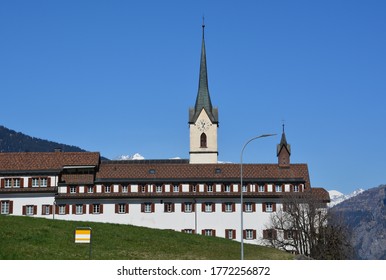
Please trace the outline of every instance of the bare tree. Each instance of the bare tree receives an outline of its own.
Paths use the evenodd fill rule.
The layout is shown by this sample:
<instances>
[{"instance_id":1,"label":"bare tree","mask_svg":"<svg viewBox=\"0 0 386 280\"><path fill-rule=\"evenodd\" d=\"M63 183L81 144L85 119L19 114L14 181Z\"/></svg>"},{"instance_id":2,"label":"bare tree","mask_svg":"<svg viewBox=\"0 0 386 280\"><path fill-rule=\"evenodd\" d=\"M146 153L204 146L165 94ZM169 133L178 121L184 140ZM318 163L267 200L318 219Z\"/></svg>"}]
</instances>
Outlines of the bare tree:
<instances>
[{"instance_id":1,"label":"bare tree","mask_svg":"<svg viewBox=\"0 0 386 280\"><path fill-rule=\"evenodd\" d=\"M337 219L333 219L327 210L326 203L310 191L302 193L287 193L283 199L281 208L277 209L271 216L270 223L267 225L263 235L264 240L271 246L280 249L297 254L301 254L316 259L343 259L348 258L349 239L343 226L339 224Z\"/></svg>"}]
</instances>

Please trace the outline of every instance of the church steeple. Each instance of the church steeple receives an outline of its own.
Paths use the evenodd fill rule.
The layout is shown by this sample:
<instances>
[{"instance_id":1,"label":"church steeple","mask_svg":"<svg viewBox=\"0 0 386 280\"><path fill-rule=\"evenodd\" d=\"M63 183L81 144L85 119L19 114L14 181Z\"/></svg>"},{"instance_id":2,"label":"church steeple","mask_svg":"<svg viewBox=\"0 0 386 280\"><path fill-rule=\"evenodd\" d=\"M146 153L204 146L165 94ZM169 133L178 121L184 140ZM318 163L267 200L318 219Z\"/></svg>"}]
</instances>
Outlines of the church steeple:
<instances>
[{"instance_id":1,"label":"church steeple","mask_svg":"<svg viewBox=\"0 0 386 280\"><path fill-rule=\"evenodd\" d=\"M283 125L283 130L281 139L280 144L277 145L277 152L278 162L279 166L284 167L288 167L290 164L291 146L287 142L285 133L284 124Z\"/></svg>"},{"instance_id":2,"label":"church steeple","mask_svg":"<svg viewBox=\"0 0 386 280\"><path fill-rule=\"evenodd\" d=\"M202 36L201 57L200 61L199 82L198 91L195 104L195 107L190 109L189 114L189 123L195 123L200 114L203 108L205 110L212 123L218 123L218 112L217 108L213 108L209 92L206 57L205 40L205 25L203 22L202 27Z\"/></svg>"}]
</instances>

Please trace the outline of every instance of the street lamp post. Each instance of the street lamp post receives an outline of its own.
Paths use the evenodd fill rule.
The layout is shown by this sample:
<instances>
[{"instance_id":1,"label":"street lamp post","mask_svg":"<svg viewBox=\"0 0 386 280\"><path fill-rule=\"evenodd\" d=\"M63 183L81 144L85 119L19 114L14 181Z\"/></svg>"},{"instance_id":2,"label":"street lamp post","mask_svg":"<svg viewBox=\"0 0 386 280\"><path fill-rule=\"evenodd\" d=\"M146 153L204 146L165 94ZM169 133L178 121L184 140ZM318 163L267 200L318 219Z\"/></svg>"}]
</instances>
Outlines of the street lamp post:
<instances>
[{"instance_id":1,"label":"street lamp post","mask_svg":"<svg viewBox=\"0 0 386 280\"><path fill-rule=\"evenodd\" d=\"M243 154L244 150L248 144L254 140L261 138L273 136L277 135L275 134L262 134L262 135L254 137L247 141L244 145L241 151L240 158L240 210L241 214L240 225L240 230L241 250L241 260L245 259L244 258L244 246L243 227L243 178Z\"/></svg>"}]
</instances>

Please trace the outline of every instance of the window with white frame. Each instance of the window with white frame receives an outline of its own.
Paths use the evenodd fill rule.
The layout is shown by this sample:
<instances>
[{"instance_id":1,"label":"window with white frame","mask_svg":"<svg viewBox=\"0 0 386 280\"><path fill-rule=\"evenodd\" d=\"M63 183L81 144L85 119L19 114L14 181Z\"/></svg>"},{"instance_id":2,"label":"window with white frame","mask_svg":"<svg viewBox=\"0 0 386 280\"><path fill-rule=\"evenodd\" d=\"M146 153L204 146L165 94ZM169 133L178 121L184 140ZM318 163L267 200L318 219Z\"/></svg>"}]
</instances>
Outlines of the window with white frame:
<instances>
[{"instance_id":1,"label":"window with white frame","mask_svg":"<svg viewBox=\"0 0 386 280\"><path fill-rule=\"evenodd\" d=\"M213 185L208 185L207 188L208 193L209 192L213 192Z\"/></svg>"},{"instance_id":2,"label":"window with white frame","mask_svg":"<svg viewBox=\"0 0 386 280\"><path fill-rule=\"evenodd\" d=\"M173 192L179 192L179 185L173 185Z\"/></svg>"},{"instance_id":3,"label":"window with white frame","mask_svg":"<svg viewBox=\"0 0 386 280\"><path fill-rule=\"evenodd\" d=\"M39 178L32 178L32 187L39 187Z\"/></svg>"},{"instance_id":4,"label":"window with white frame","mask_svg":"<svg viewBox=\"0 0 386 280\"><path fill-rule=\"evenodd\" d=\"M192 203L190 202L185 202L184 205L184 212L187 213L191 213L193 210Z\"/></svg>"},{"instance_id":5,"label":"window with white frame","mask_svg":"<svg viewBox=\"0 0 386 280\"><path fill-rule=\"evenodd\" d=\"M162 186L160 185L156 185L156 191L157 193L161 193L162 191Z\"/></svg>"},{"instance_id":6,"label":"window with white frame","mask_svg":"<svg viewBox=\"0 0 386 280\"><path fill-rule=\"evenodd\" d=\"M111 191L111 187L112 186L108 185L106 186L105 187L105 193L110 193Z\"/></svg>"},{"instance_id":7,"label":"window with white frame","mask_svg":"<svg viewBox=\"0 0 386 280\"><path fill-rule=\"evenodd\" d=\"M225 202L227 203L224 203L224 212L233 212L233 203L229 202Z\"/></svg>"},{"instance_id":8,"label":"window with white frame","mask_svg":"<svg viewBox=\"0 0 386 280\"><path fill-rule=\"evenodd\" d=\"M42 205L42 215L50 215L51 213L50 208L51 210L51 205Z\"/></svg>"},{"instance_id":9,"label":"window with white frame","mask_svg":"<svg viewBox=\"0 0 386 280\"><path fill-rule=\"evenodd\" d=\"M80 215L83 214L83 205L81 204L77 204L75 208L76 211L75 212L76 215Z\"/></svg>"},{"instance_id":10,"label":"window with white frame","mask_svg":"<svg viewBox=\"0 0 386 280\"><path fill-rule=\"evenodd\" d=\"M66 213L66 205L59 205L58 208L58 214L61 215L65 215Z\"/></svg>"},{"instance_id":11,"label":"window with white frame","mask_svg":"<svg viewBox=\"0 0 386 280\"><path fill-rule=\"evenodd\" d=\"M263 185L259 185L258 188L258 192L265 192L265 186Z\"/></svg>"},{"instance_id":12,"label":"window with white frame","mask_svg":"<svg viewBox=\"0 0 386 280\"><path fill-rule=\"evenodd\" d=\"M20 182L21 180L17 178L15 180L14 178L14 183L13 187L15 188L19 188L20 186Z\"/></svg>"},{"instance_id":13,"label":"window with white frame","mask_svg":"<svg viewBox=\"0 0 386 280\"><path fill-rule=\"evenodd\" d=\"M93 214L100 214L101 213L100 210L100 204L93 204Z\"/></svg>"},{"instance_id":14,"label":"window with white frame","mask_svg":"<svg viewBox=\"0 0 386 280\"><path fill-rule=\"evenodd\" d=\"M242 192L247 192L247 185L245 185L243 184L242 188Z\"/></svg>"},{"instance_id":15,"label":"window with white frame","mask_svg":"<svg viewBox=\"0 0 386 280\"><path fill-rule=\"evenodd\" d=\"M234 231L235 230L229 229L224 230L226 231L226 233L225 237L228 239L234 239L235 236Z\"/></svg>"},{"instance_id":16,"label":"window with white frame","mask_svg":"<svg viewBox=\"0 0 386 280\"><path fill-rule=\"evenodd\" d=\"M147 213L151 213L152 211L152 203L144 203L144 212Z\"/></svg>"},{"instance_id":17,"label":"window with white frame","mask_svg":"<svg viewBox=\"0 0 386 280\"><path fill-rule=\"evenodd\" d=\"M197 186L196 185L192 185L191 188L191 192L197 192Z\"/></svg>"},{"instance_id":18,"label":"window with white frame","mask_svg":"<svg viewBox=\"0 0 386 280\"><path fill-rule=\"evenodd\" d=\"M208 213L213 211L213 207L212 209L213 205L213 203L209 202L206 202L205 204L205 208L204 208L206 213L207 211Z\"/></svg>"},{"instance_id":19,"label":"window with white frame","mask_svg":"<svg viewBox=\"0 0 386 280\"><path fill-rule=\"evenodd\" d=\"M205 229L204 231L204 235L207 236L213 236L214 234L213 235L213 230L211 229Z\"/></svg>"},{"instance_id":20,"label":"window with white frame","mask_svg":"<svg viewBox=\"0 0 386 280\"><path fill-rule=\"evenodd\" d=\"M5 179L5 185L4 183L5 188L11 188L12 186L12 179Z\"/></svg>"},{"instance_id":21,"label":"window with white frame","mask_svg":"<svg viewBox=\"0 0 386 280\"><path fill-rule=\"evenodd\" d=\"M122 193L128 193L128 186L126 185L124 186L122 186Z\"/></svg>"},{"instance_id":22,"label":"window with white frame","mask_svg":"<svg viewBox=\"0 0 386 280\"><path fill-rule=\"evenodd\" d=\"M228 183L226 186L225 184L224 191L227 192L231 192L231 187Z\"/></svg>"},{"instance_id":23,"label":"window with white frame","mask_svg":"<svg viewBox=\"0 0 386 280\"><path fill-rule=\"evenodd\" d=\"M9 214L10 212L10 202L8 201L2 201L0 202L1 204L1 211L0 213L3 214Z\"/></svg>"},{"instance_id":24,"label":"window with white frame","mask_svg":"<svg viewBox=\"0 0 386 280\"><path fill-rule=\"evenodd\" d=\"M27 205L26 208L26 215L34 215L34 205Z\"/></svg>"},{"instance_id":25,"label":"window with white frame","mask_svg":"<svg viewBox=\"0 0 386 280\"><path fill-rule=\"evenodd\" d=\"M253 203L249 202L247 202L244 204L245 210L243 211L248 212L253 212Z\"/></svg>"},{"instance_id":26,"label":"window with white frame","mask_svg":"<svg viewBox=\"0 0 386 280\"><path fill-rule=\"evenodd\" d=\"M268 212L273 212L273 203L269 202L268 201L265 205L265 211Z\"/></svg>"},{"instance_id":27,"label":"window with white frame","mask_svg":"<svg viewBox=\"0 0 386 280\"><path fill-rule=\"evenodd\" d=\"M94 191L94 187L92 186L88 186L87 189L87 193L93 193Z\"/></svg>"},{"instance_id":28,"label":"window with white frame","mask_svg":"<svg viewBox=\"0 0 386 280\"><path fill-rule=\"evenodd\" d=\"M254 231L255 233L255 231L251 229L246 229L245 232L245 239L250 240L254 239L255 237Z\"/></svg>"},{"instance_id":29,"label":"window with white frame","mask_svg":"<svg viewBox=\"0 0 386 280\"><path fill-rule=\"evenodd\" d=\"M192 229L184 229L183 231L184 233L193 234L194 232L194 230Z\"/></svg>"},{"instance_id":30,"label":"window with white frame","mask_svg":"<svg viewBox=\"0 0 386 280\"><path fill-rule=\"evenodd\" d=\"M298 185L294 185L293 188L293 192L299 192L299 186Z\"/></svg>"},{"instance_id":31,"label":"window with white frame","mask_svg":"<svg viewBox=\"0 0 386 280\"><path fill-rule=\"evenodd\" d=\"M283 190L282 185L278 185L278 183L275 187L275 191L278 192L282 192Z\"/></svg>"},{"instance_id":32,"label":"window with white frame","mask_svg":"<svg viewBox=\"0 0 386 280\"><path fill-rule=\"evenodd\" d=\"M169 213L175 212L174 211L174 204L172 203L165 203L164 206L164 212Z\"/></svg>"},{"instance_id":33,"label":"window with white frame","mask_svg":"<svg viewBox=\"0 0 386 280\"><path fill-rule=\"evenodd\" d=\"M70 194L75 194L77 189L76 186L70 186Z\"/></svg>"},{"instance_id":34,"label":"window with white frame","mask_svg":"<svg viewBox=\"0 0 386 280\"><path fill-rule=\"evenodd\" d=\"M147 186L145 185L146 186L141 186L141 192L144 193L146 192Z\"/></svg>"},{"instance_id":35,"label":"window with white frame","mask_svg":"<svg viewBox=\"0 0 386 280\"><path fill-rule=\"evenodd\" d=\"M40 178L40 187L47 187L48 185L48 179L46 178Z\"/></svg>"},{"instance_id":36,"label":"window with white frame","mask_svg":"<svg viewBox=\"0 0 386 280\"><path fill-rule=\"evenodd\" d=\"M122 203L118 204L118 212L119 214L123 214L126 213L126 204Z\"/></svg>"}]
</instances>

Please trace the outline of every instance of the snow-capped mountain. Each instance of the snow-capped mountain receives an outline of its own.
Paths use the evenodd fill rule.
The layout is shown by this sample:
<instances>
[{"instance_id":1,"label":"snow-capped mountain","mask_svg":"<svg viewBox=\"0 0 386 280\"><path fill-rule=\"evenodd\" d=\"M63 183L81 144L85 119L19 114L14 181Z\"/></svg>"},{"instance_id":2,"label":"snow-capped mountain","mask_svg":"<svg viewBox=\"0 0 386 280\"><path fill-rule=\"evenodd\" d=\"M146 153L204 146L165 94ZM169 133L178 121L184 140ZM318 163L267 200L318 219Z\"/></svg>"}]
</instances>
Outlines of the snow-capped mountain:
<instances>
[{"instance_id":1,"label":"snow-capped mountain","mask_svg":"<svg viewBox=\"0 0 386 280\"><path fill-rule=\"evenodd\" d=\"M132 155L122 155L116 158L116 160L142 160L146 159L141 155L142 154L136 153Z\"/></svg>"},{"instance_id":2,"label":"snow-capped mountain","mask_svg":"<svg viewBox=\"0 0 386 280\"><path fill-rule=\"evenodd\" d=\"M350 198L354 197L363 192L364 192L364 190L360 188L351 193L346 195L336 190L332 190L328 191L330 196L331 202L329 203L329 207L332 207Z\"/></svg>"}]
</instances>

